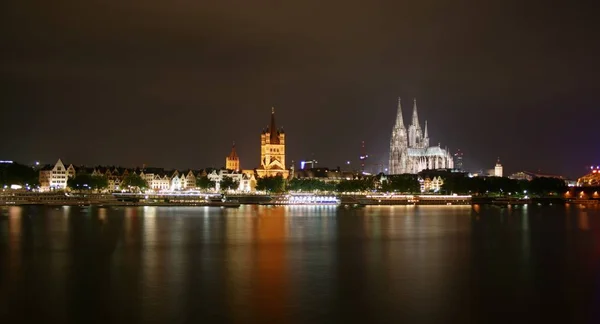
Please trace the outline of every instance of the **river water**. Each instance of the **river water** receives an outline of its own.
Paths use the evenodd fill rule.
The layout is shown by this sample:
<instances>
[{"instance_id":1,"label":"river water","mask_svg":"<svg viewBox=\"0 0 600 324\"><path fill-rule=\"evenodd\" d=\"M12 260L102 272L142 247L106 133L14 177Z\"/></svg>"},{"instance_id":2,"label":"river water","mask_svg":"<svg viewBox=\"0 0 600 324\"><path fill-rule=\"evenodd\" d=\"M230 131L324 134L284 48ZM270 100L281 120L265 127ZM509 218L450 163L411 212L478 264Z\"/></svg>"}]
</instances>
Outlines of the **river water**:
<instances>
[{"instance_id":1,"label":"river water","mask_svg":"<svg viewBox=\"0 0 600 324\"><path fill-rule=\"evenodd\" d=\"M237 210L211 207L58 208L14 207L0 209L0 322L115 323L326 323L342 322L389 323L444 323L459 322L500 323L551 322L560 323L600 323L600 207L566 206L502 207L487 206L389 206L360 208L328 207L291 207L243 206Z\"/></svg>"}]
</instances>

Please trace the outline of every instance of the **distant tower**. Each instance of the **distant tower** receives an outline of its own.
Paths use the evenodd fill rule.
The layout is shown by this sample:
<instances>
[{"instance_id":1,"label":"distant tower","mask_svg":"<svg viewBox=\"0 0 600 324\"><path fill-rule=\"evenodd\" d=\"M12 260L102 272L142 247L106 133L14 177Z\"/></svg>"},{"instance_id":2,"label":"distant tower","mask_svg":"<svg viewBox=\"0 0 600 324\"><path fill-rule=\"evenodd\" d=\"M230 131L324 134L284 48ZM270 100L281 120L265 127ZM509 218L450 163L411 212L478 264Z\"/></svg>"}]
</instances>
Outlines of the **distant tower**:
<instances>
[{"instance_id":1,"label":"distant tower","mask_svg":"<svg viewBox=\"0 0 600 324\"><path fill-rule=\"evenodd\" d=\"M267 177L280 175L287 179L289 172L285 167L285 134L283 128L277 129L275 121L275 111L272 107L271 119L270 124L267 129L262 131L261 136L261 166L256 171L259 177Z\"/></svg>"},{"instance_id":2,"label":"distant tower","mask_svg":"<svg viewBox=\"0 0 600 324\"><path fill-rule=\"evenodd\" d=\"M232 149L230 153L226 158L226 169L230 170L239 171L240 169L240 161L235 149L235 141L232 146Z\"/></svg>"},{"instance_id":3,"label":"distant tower","mask_svg":"<svg viewBox=\"0 0 600 324\"><path fill-rule=\"evenodd\" d=\"M403 120L401 101L400 97L398 99L397 115L390 142L390 146L389 167L388 174L402 174L407 172L406 166L407 162L408 136Z\"/></svg>"},{"instance_id":4,"label":"distant tower","mask_svg":"<svg viewBox=\"0 0 600 324\"><path fill-rule=\"evenodd\" d=\"M424 148L428 148L429 146L429 141L428 130L427 119L425 122L424 134L422 147Z\"/></svg>"},{"instance_id":5,"label":"distant tower","mask_svg":"<svg viewBox=\"0 0 600 324\"><path fill-rule=\"evenodd\" d=\"M461 150L459 148L456 153L454 155L454 163L456 170L461 171L463 170L463 152L459 151Z\"/></svg>"},{"instance_id":6,"label":"distant tower","mask_svg":"<svg viewBox=\"0 0 600 324\"><path fill-rule=\"evenodd\" d=\"M421 128L419 122L417 108L416 97L413 102L413 108L412 121L408 128L408 147L421 148L422 146L422 140L423 136Z\"/></svg>"},{"instance_id":7,"label":"distant tower","mask_svg":"<svg viewBox=\"0 0 600 324\"><path fill-rule=\"evenodd\" d=\"M499 157L495 166L494 172L494 176L498 177L502 177L503 175L503 168L500 162L500 161Z\"/></svg>"},{"instance_id":8,"label":"distant tower","mask_svg":"<svg viewBox=\"0 0 600 324\"><path fill-rule=\"evenodd\" d=\"M365 143L363 140L361 143L361 154L359 158L360 158L361 164L361 172L365 173L364 172L365 170L365 162L368 157L368 156L366 153Z\"/></svg>"}]
</instances>

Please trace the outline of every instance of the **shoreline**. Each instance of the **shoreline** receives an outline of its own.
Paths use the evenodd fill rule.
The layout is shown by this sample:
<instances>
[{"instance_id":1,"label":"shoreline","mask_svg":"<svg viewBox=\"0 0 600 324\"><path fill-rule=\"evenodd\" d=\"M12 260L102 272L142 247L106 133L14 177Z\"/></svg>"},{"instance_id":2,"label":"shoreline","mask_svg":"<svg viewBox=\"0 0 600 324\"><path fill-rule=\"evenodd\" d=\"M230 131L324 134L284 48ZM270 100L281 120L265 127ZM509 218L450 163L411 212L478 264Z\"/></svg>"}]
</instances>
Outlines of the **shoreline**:
<instances>
[{"instance_id":1,"label":"shoreline","mask_svg":"<svg viewBox=\"0 0 600 324\"><path fill-rule=\"evenodd\" d=\"M600 204L600 200L568 199L556 196L546 197L519 198L513 197L485 197L465 195L391 195L387 194L337 195L339 203L282 203L278 198L287 194L271 195L266 194L256 195L227 195L219 197L207 198L211 194L166 196L154 195L136 195L124 196L109 194L74 194L68 195L57 193L22 193L9 195L0 195L0 206L82 206L115 207L161 206L172 207L178 206L213 207L238 207L242 205L289 206L348 206L352 207L375 206L385 206L436 205L440 206L447 205L494 205L498 206L567 204L572 203L590 205ZM317 196L331 196L331 194L313 194ZM219 199L226 196L225 200Z\"/></svg>"}]
</instances>

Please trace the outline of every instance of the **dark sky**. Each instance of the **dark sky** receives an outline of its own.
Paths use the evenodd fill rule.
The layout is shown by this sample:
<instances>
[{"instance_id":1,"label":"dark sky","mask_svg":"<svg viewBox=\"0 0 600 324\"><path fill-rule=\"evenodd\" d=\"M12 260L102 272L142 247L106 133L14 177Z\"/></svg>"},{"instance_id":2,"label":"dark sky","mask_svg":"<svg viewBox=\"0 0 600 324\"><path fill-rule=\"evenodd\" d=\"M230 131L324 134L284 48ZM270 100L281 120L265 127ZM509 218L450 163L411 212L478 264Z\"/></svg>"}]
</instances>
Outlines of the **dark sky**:
<instances>
[{"instance_id":1,"label":"dark sky","mask_svg":"<svg viewBox=\"0 0 600 324\"><path fill-rule=\"evenodd\" d=\"M149 165L179 168L221 166L235 139L243 168L253 168L259 165L259 133L268 122L271 106L276 106L277 122L287 130L287 161L316 158L320 165L333 167L358 158L363 139L374 163L386 162L398 95L404 98L405 121L410 119L412 97L417 97L421 121L428 120L431 142L464 151L467 168L492 168L499 155L507 171L538 170L575 177L585 173L585 165L600 164L600 133L597 128L600 110L600 27L594 2L565 1L550 6L547 1L284 1L243 0L43 1L17 0L0 3L0 83L2 114L0 159L53 162L59 157L77 164Z\"/></svg>"}]
</instances>

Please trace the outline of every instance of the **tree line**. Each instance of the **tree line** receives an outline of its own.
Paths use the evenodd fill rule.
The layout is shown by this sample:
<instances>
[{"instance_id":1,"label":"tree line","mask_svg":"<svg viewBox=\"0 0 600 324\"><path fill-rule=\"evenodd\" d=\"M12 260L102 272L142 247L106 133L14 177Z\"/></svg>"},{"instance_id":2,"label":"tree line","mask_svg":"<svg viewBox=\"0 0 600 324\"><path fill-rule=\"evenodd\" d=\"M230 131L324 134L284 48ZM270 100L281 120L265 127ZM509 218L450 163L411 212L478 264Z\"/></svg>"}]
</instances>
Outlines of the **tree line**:
<instances>
[{"instance_id":1,"label":"tree line","mask_svg":"<svg viewBox=\"0 0 600 324\"><path fill-rule=\"evenodd\" d=\"M384 175L358 177L353 179L343 179L338 182L326 182L322 180L313 178L295 178L287 181L280 176L258 178L256 190L278 193L287 191L310 192L336 192L340 193L347 192L358 192L379 191L405 193L415 193L420 192L420 186L417 175L411 175L408 174L404 175L382 176Z\"/></svg>"},{"instance_id":2,"label":"tree line","mask_svg":"<svg viewBox=\"0 0 600 324\"><path fill-rule=\"evenodd\" d=\"M517 180L504 177L475 177L471 178L462 173L426 170L417 175L410 174L398 175L386 175L382 174L356 177L355 179L344 179L335 183L313 178L295 178L288 181L281 176L257 178L256 190L277 193L288 191L313 192L374 192L420 193L420 187L419 179L441 177L443 181L441 193L450 194L505 195L509 193L520 194L547 195L564 193L568 189L563 179L538 177L530 181L524 180ZM7 186L15 184L24 186L27 184L32 187L39 185L39 173L35 168L17 163L0 164L0 185ZM73 190L105 190L108 186L108 179L104 176L93 176L87 173L78 173L74 178L68 179L67 186ZM142 191L150 187L148 182L137 174L133 173L124 178L120 184L121 189L133 191ZM216 182L212 181L206 176L198 176L195 181L198 189L210 190L216 188ZM219 186L222 191L234 190L239 187L239 182L230 177L224 177Z\"/></svg>"},{"instance_id":3,"label":"tree line","mask_svg":"<svg viewBox=\"0 0 600 324\"><path fill-rule=\"evenodd\" d=\"M27 185L34 187L39 186L39 172L35 169L29 166L17 163L0 163L0 184L3 188L4 186L19 185L24 187Z\"/></svg>"},{"instance_id":4,"label":"tree line","mask_svg":"<svg viewBox=\"0 0 600 324\"><path fill-rule=\"evenodd\" d=\"M551 178L543 177L535 178L530 181L526 180L518 180L502 177L475 177L471 178L463 176L458 176L454 177L449 177L445 179L442 188L444 192L450 194L454 193L463 194L477 194L481 195L486 194L506 194L510 193L521 194L547 195L558 194L566 192L568 188L563 179L555 178Z\"/></svg>"}]
</instances>

